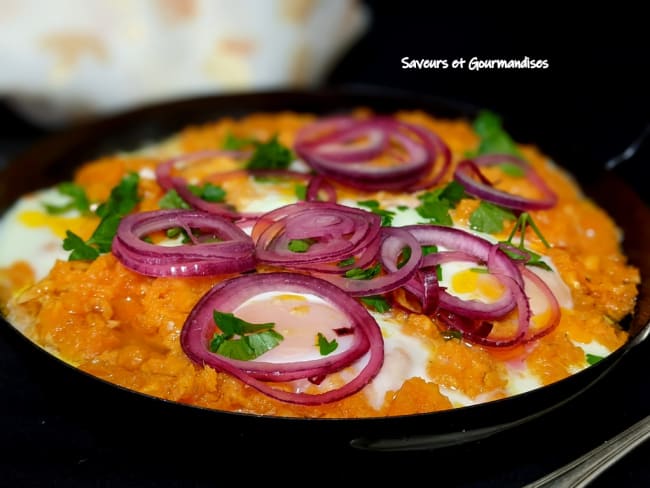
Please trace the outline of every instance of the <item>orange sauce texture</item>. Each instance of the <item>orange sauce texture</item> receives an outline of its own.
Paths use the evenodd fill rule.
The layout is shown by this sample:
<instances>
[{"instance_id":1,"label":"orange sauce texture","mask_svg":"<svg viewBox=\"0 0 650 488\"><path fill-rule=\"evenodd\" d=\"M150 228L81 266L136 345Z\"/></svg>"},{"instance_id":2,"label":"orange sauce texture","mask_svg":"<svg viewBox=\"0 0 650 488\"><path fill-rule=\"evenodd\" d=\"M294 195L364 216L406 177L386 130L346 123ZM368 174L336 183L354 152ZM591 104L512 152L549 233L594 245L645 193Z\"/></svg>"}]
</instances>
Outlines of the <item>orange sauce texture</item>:
<instances>
[{"instance_id":1,"label":"orange sauce texture","mask_svg":"<svg viewBox=\"0 0 650 488\"><path fill-rule=\"evenodd\" d=\"M549 210L530 213L553 248L548 252L573 296L574 309L562 311L561 323L551 334L529 345L508 350L492 350L445 336L431 318L394 307L392 312L405 333L420 337L432 351L427 369L431 382L416 377L406 381L398 391L389 391L379 410L372 407L363 391L335 403L306 407L275 401L227 375L192 363L181 350L178 338L185 319L198 299L224 277L152 278L128 270L110 253L90 262L57 262L47 277L36 283L25 262L0 271L0 303L5 314L28 321L28 333L34 340L85 371L128 388L165 399L223 410L283 416L316 417L357 417L399 415L442 410L455 407L440 389L460 391L475 402L507 397L506 364L525 364L545 384L557 381L586 366L584 352L571 341L587 343L595 340L612 351L624 344L628 335L615 323L633 310L639 279L638 271L627 264L619 246L619 232L611 218L582 194L573 179L554 165L535 147L521 145L521 152L560 197L557 205ZM163 146L164 156L150 150L146 156L125 155L109 156L85 164L77 172L74 180L85 188L91 200L103 201L126 172L154 167L172 153L218 148L228 133L265 140L277 133L281 142L290 147L298 129L315 118L311 115L288 112L255 114L237 120L229 119L187 128ZM398 118L433 129L451 148L456 163L479 142L467 121L435 119L421 111L397 113ZM139 210L153 210L164 193L153 180L141 179ZM219 158L208 164L187 168L186 177L206 178L216 170L231 170L240 167L227 158ZM247 199L260 197L242 178L230 178L224 184L228 194ZM534 194L534 190L517 179L500 174L499 187L524 194ZM464 225L479 201L466 199L451 213L455 221ZM339 198L389 198L390 192L362 193L338 186ZM544 250L537 236L526 235L534 249ZM442 183L451 180L452 168ZM509 232L513 223L507 224L504 234Z\"/></svg>"}]
</instances>

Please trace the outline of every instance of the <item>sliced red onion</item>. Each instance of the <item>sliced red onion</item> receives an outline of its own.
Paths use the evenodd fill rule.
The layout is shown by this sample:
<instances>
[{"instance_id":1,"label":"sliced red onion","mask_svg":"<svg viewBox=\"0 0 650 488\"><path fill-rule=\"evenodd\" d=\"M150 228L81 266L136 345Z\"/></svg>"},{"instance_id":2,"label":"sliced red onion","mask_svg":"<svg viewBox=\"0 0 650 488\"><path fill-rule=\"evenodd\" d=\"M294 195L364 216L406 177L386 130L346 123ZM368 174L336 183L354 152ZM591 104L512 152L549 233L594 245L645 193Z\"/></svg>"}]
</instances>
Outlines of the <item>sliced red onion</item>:
<instances>
[{"instance_id":1,"label":"sliced red onion","mask_svg":"<svg viewBox=\"0 0 650 488\"><path fill-rule=\"evenodd\" d=\"M338 275L318 275L322 278L338 286L352 296L358 297L383 294L395 290L409 282L414 276L420 266L422 255L421 247L411 234L401 228L386 227L382 229L382 242L380 252L380 261L387 273L371 279L353 279ZM397 267L405 247L411 250L408 260L399 267Z\"/></svg>"},{"instance_id":2,"label":"sliced red onion","mask_svg":"<svg viewBox=\"0 0 650 488\"><path fill-rule=\"evenodd\" d=\"M276 273L246 275L224 281L208 292L195 306L188 317L181 332L181 346L190 359L200 365L206 365L214 369L231 375L272 398L291 403L307 405L317 405L337 401L359 391L374 378L382 366L384 357L383 340L379 326L364 307L337 287L323 280L302 274L280 272ZM354 336L354 343L343 352L326 356L321 359L286 363L270 363L257 360L247 361L235 360L209 351L209 342L214 331L213 311L232 312L247 300L266 292L278 292L314 295L326 301L329 305L342 311L349 319L351 332ZM356 375L341 387L315 394L282 390L269 385L266 381L286 381L298 379L320 378L339 371L351 365L367 353L369 359Z\"/></svg>"},{"instance_id":3,"label":"sliced red onion","mask_svg":"<svg viewBox=\"0 0 650 488\"><path fill-rule=\"evenodd\" d=\"M489 241L459 229L444 226L432 225L415 225L402 227L411 233L421 245L435 245L454 250L454 254L439 253L439 257L435 253L425 256L422 264L430 267L452 259L466 261L486 263L489 271L502 281L501 277L508 277L516 282L519 286L523 286L523 281L518 268L505 254ZM475 300L464 300L455 296L440 288L438 298L439 306L454 313L472 318L485 320L498 318L512 310L516 306L510 286L506 286L506 290L498 300L488 303ZM425 300L423 284L416 279L411 279L405 288L420 299L421 303Z\"/></svg>"},{"instance_id":4,"label":"sliced red onion","mask_svg":"<svg viewBox=\"0 0 650 488\"><path fill-rule=\"evenodd\" d=\"M256 223L251 234L256 244L256 253L260 262L272 265L315 271L338 273L367 264L375 258L379 245L380 217L367 211L327 202L300 202L278 208L261 216ZM310 240L311 244L305 252L294 252L290 250L291 240ZM344 266L339 263L350 258L354 258L354 262Z\"/></svg>"},{"instance_id":5,"label":"sliced red onion","mask_svg":"<svg viewBox=\"0 0 650 488\"><path fill-rule=\"evenodd\" d=\"M131 214L122 219L112 244L112 253L127 267L139 273L150 276L200 276L242 272L254 269L255 265L254 246L251 238L230 221L196 210L185 210L169 209ZM173 246L161 246L146 242L142 239L151 233L179 227L183 228L193 240L193 244ZM197 229L204 233L208 232L220 240L216 242L202 242L194 237L192 229Z\"/></svg>"},{"instance_id":6,"label":"sliced red onion","mask_svg":"<svg viewBox=\"0 0 650 488\"><path fill-rule=\"evenodd\" d=\"M471 160L461 161L456 168L454 178L464 186L466 192L482 199L505 207L523 211L530 210L541 210L553 207L557 202L557 195L549 188L545 182L534 170L530 165L518 157L511 155L490 154L477 157ZM497 165L505 162L516 165L524 171L525 176L543 195L537 199L529 198L502 191L493 187L480 171L480 167ZM479 181L472 177L477 176Z\"/></svg>"},{"instance_id":7,"label":"sliced red onion","mask_svg":"<svg viewBox=\"0 0 650 488\"><path fill-rule=\"evenodd\" d=\"M375 117L368 119L354 119L347 117L336 117L331 119L323 119L303 129L296 138L295 149L298 155L317 172L338 181L343 184L366 190L404 190L428 187L440 179L450 164L450 153L439 137L424 128L387 117ZM395 162L391 165L373 164L373 159L387 151L391 154L392 148L388 147L389 141L399 146L406 154L406 158L394 157ZM443 155L442 167L433 174L432 169L439 153ZM343 143L366 138L365 144L349 146Z\"/></svg>"},{"instance_id":8,"label":"sliced red onion","mask_svg":"<svg viewBox=\"0 0 650 488\"><path fill-rule=\"evenodd\" d=\"M531 271L524 265L518 265L525 279L540 290L548 304L549 308L549 315L548 320L544 327L540 330L535 330L529 329L528 335L524 338L524 342L530 342L538 339L546 335L556 328L560 321L561 317L561 310L556 297L548 286L538 275Z\"/></svg>"},{"instance_id":9,"label":"sliced red onion","mask_svg":"<svg viewBox=\"0 0 650 488\"><path fill-rule=\"evenodd\" d=\"M329 182L321 175L315 175L310 178L307 188L306 199L308 201L319 201L320 192L323 192L327 195L325 201L333 203L337 201L336 191L333 185Z\"/></svg>"}]
</instances>

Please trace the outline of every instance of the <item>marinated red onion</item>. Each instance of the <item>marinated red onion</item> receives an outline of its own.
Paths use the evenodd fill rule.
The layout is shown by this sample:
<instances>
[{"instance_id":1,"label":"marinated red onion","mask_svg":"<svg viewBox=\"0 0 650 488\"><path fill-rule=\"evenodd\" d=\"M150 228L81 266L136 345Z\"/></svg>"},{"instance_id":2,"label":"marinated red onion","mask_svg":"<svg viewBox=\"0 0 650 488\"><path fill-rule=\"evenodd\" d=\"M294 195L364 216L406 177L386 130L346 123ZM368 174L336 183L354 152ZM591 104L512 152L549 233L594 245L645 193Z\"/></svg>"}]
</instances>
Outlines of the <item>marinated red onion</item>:
<instances>
[{"instance_id":1,"label":"marinated red onion","mask_svg":"<svg viewBox=\"0 0 650 488\"><path fill-rule=\"evenodd\" d=\"M340 400L360 390L374 378L383 364L384 355L382 334L376 322L364 307L336 286L320 279L302 274L281 272L275 273L245 275L224 281L208 292L195 306L186 320L181 333L181 346L190 359L202 366L206 365L216 370L230 374L270 397L287 402L308 405L316 405ZM231 312L247 300L266 292L281 292L314 295L324 300L331 306L340 310L349 318L350 324L346 329L354 336L353 344L346 350L321 359L286 363L271 363L258 360L247 361L235 360L209 351L209 341L216 327L212 319L213 311ZM319 393L294 392L272 387L266 382L282 382L299 379L320 378L339 371L353 364L366 354L369 358L353 378L340 387Z\"/></svg>"},{"instance_id":2,"label":"marinated red onion","mask_svg":"<svg viewBox=\"0 0 650 488\"><path fill-rule=\"evenodd\" d=\"M186 210L171 209L143 212L129 215L122 219L112 244L112 253L127 267L139 273L150 276L200 276L233 273L248 271L254 268L256 262L253 242L242 230L228 220L196 210ZM182 228L193 244L170 246L164 246L148 243L142 239L153 232L167 230L174 228ZM197 229L204 233L209 232L210 237L220 239L215 242L203 242L194 235L193 229Z\"/></svg>"},{"instance_id":3,"label":"marinated red onion","mask_svg":"<svg viewBox=\"0 0 650 488\"><path fill-rule=\"evenodd\" d=\"M432 186L443 176L450 164L450 151L437 135L419 126L387 117L374 117L367 119L356 119L348 117L335 117L321 120L302 129L296 138L295 147L296 153L317 172L343 184L366 190L413 190ZM384 154L390 155L393 164L373 164L374 158ZM439 158L441 164L436 164Z\"/></svg>"},{"instance_id":4,"label":"marinated red onion","mask_svg":"<svg viewBox=\"0 0 650 488\"><path fill-rule=\"evenodd\" d=\"M460 161L454 173L454 178L464 186L466 192L487 201L509 208L517 210L541 210L553 207L557 201L557 196L527 162L515 156L506 154L490 154L479 156L470 160ZM506 163L517 166L523 171L524 175L540 192L542 196L537 199L529 198L513 194L494 188L481 172L479 167L496 165ZM477 181L473 176L479 177Z\"/></svg>"}]
</instances>

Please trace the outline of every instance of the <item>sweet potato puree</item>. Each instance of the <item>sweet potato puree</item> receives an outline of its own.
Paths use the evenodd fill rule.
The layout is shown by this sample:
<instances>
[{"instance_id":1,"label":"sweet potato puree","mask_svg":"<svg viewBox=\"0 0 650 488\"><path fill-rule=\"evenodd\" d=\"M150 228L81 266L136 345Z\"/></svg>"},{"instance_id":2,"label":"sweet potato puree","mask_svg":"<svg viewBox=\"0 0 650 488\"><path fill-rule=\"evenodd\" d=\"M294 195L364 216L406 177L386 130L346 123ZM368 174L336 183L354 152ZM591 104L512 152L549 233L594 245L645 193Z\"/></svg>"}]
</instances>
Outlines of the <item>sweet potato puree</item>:
<instances>
[{"instance_id":1,"label":"sweet potato puree","mask_svg":"<svg viewBox=\"0 0 650 488\"><path fill-rule=\"evenodd\" d=\"M619 230L607 214L583 195L572 178L552 163L534 147L521 145L519 150L558 195L558 204L549 210L530 212L551 247L547 250L533 232L526 236L532 249L549 256L571 295L573 308L563 308L559 326L545 337L523 346L507 349L481 347L450 336L431 318L394 306L388 314L409 335L416 337L431 350L426 368L428 379L413 377L396 390L387 391L382 406L373 405L364 390L337 402L319 406L290 405L270 398L226 374L193 364L180 348L179 335L186 317L202 295L226 277L178 278L151 278L127 269L109 252L92 261L58 261L44 279L35 282L25 261L0 270L0 304L9 321L20 324L33 340L88 373L134 390L165 399L222 410L284 416L327 417L359 417L410 414L459 407L459 395L471 404L517 394L512 379L520 370L537 377L540 385L552 383L587 367L586 353L578 344L595 344L610 353L625 343L628 334L616 323L633 310L639 281L638 270L627 264L619 246ZM111 155L89 162L77 171L74 181L84 187L91 201L104 201L127 171L144 173L172 155L204 149L217 149L228 134L265 140L276 134L281 142L291 148L297 130L315 117L288 112L273 114L255 114L237 120L227 119L188 128L169 140L134 154ZM398 113L399 118L433 129L451 148L454 165L479 143L468 121L438 119L419 111ZM232 204L265 197L244 179L230 178L222 183ZM140 178L138 210L156 209L164 192L152 178ZM188 178L214 178L214 172L239 168L231 159L225 157L185 170ZM384 192L361 192L337 185L339 199L394 201L415 197ZM497 187L534 197L536 189L516 178L499 173ZM465 199L451 212L455 223L466 226L470 215L478 204L478 199ZM82 217L89 225L75 225L82 238L87 239L97 222L97 217ZM514 222L507 222L501 238L508 236ZM452 167L442 183L451 181Z\"/></svg>"}]
</instances>

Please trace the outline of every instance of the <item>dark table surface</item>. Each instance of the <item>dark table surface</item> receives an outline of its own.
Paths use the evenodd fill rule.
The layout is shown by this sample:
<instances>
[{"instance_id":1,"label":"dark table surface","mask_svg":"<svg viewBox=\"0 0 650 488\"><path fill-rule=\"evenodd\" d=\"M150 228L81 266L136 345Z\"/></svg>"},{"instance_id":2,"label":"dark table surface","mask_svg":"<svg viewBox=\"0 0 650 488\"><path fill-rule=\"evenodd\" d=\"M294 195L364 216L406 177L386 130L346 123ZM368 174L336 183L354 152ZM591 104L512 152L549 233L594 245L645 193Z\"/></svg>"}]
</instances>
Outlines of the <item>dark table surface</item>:
<instances>
[{"instance_id":1,"label":"dark table surface","mask_svg":"<svg viewBox=\"0 0 650 488\"><path fill-rule=\"evenodd\" d=\"M200 431L185 432L182 438L139 438L138 426L128 421L130 413L95 403L85 395L94 395L93 389L78 391L65 384L68 375L32 353L31 348L7 326L0 328L0 486L131 486L135 487L214 486L233 476L245 485L275 481L285 484L303 484L323 479L344 483L346 479L386 480L403 478L404 482L456 486L517 487L528 483L604 442L650 413L649 342L636 347L599 382L570 402L530 423L470 444L439 450L397 453L369 453L315 439L307 445L284 445L280 439L251 442L225 429L222 439L205 439ZM328 75L327 84L372 84L446 96L495 109L511 119L526 117L538 120L517 137L536 141L552 155L557 149L554 141L561 140L564 161L601 162L621 151L650 121L650 103L646 92L648 56L632 14L625 18L627 27L604 39L600 27L618 25L616 16L590 28L585 36L569 36L575 19L562 18L544 27L519 23L505 25L484 11L468 12L459 35L458 17L442 9L434 16L391 11L387 2L369 2L373 9L373 28ZM508 58L526 56L549 59L550 68L541 72L461 72L401 69L400 58L451 58L460 57ZM592 486L650 486L650 443L644 444L601 475ZM0 105L0 166L48 131L23 120L5 105ZM645 200L649 200L641 165L620 171Z\"/></svg>"}]
</instances>

